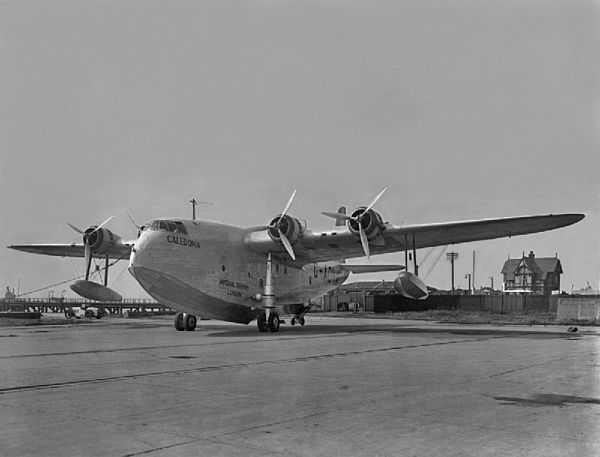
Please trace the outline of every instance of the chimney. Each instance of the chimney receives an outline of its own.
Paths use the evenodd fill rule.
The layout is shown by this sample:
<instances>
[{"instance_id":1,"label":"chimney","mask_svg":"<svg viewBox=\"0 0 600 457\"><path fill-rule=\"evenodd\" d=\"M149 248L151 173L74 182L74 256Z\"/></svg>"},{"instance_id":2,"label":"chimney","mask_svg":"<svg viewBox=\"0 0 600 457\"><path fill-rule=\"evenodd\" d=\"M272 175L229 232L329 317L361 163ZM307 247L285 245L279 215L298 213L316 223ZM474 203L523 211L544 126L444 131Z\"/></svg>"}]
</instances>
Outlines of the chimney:
<instances>
[{"instance_id":1,"label":"chimney","mask_svg":"<svg viewBox=\"0 0 600 457\"><path fill-rule=\"evenodd\" d=\"M530 251L529 256L528 256L530 260L533 260L535 256L533 251Z\"/></svg>"}]
</instances>

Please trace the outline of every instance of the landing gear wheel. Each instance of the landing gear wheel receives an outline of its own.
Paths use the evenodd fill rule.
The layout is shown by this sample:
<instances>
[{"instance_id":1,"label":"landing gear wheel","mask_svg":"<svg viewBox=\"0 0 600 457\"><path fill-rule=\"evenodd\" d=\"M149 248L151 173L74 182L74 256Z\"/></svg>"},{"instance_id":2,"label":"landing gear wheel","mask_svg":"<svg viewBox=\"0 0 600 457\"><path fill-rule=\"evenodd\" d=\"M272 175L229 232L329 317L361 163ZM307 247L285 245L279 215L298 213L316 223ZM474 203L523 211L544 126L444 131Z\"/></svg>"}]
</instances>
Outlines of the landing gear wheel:
<instances>
[{"instance_id":1,"label":"landing gear wheel","mask_svg":"<svg viewBox=\"0 0 600 457\"><path fill-rule=\"evenodd\" d=\"M280 320L278 314L274 313L271 313L269 317L268 323L268 327L269 331L274 333L279 331L280 324Z\"/></svg>"},{"instance_id":2,"label":"landing gear wheel","mask_svg":"<svg viewBox=\"0 0 600 457\"><path fill-rule=\"evenodd\" d=\"M305 324L305 320L303 316L301 316L298 321L300 322L298 323L302 326L306 325Z\"/></svg>"},{"instance_id":3,"label":"landing gear wheel","mask_svg":"<svg viewBox=\"0 0 600 457\"><path fill-rule=\"evenodd\" d=\"M184 330L183 313L180 312L175 315L174 323L177 331L182 331Z\"/></svg>"},{"instance_id":4,"label":"landing gear wheel","mask_svg":"<svg viewBox=\"0 0 600 457\"><path fill-rule=\"evenodd\" d=\"M291 324L293 327L296 323L296 319L294 316L291 320Z\"/></svg>"},{"instance_id":5,"label":"landing gear wheel","mask_svg":"<svg viewBox=\"0 0 600 457\"><path fill-rule=\"evenodd\" d=\"M197 319L196 316L189 314L188 313L184 320L184 329L187 331L194 331L196 327L197 323Z\"/></svg>"},{"instance_id":6,"label":"landing gear wheel","mask_svg":"<svg viewBox=\"0 0 600 457\"><path fill-rule=\"evenodd\" d=\"M259 332L264 333L262 332L267 332L268 328L266 319L266 315L267 314L263 313L258 316L257 321L257 327L259 331Z\"/></svg>"}]
</instances>

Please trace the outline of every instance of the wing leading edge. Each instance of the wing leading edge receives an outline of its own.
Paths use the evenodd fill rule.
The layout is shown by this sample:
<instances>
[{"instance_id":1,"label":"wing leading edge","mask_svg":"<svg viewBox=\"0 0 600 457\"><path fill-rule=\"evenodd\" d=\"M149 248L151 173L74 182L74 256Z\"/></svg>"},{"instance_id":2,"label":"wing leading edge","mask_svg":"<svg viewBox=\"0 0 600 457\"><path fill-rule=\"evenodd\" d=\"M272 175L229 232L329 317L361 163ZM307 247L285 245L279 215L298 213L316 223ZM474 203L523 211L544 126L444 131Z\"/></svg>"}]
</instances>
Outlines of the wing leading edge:
<instances>
[{"instance_id":1,"label":"wing leading edge","mask_svg":"<svg viewBox=\"0 0 600 457\"><path fill-rule=\"evenodd\" d=\"M18 245L10 245L8 248L29 253L65 257L85 257L85 250L83 244L72 243L74 244L40 244ZM133 242L124 242L109 248L105 254L97 254L98 257L103 257L108 255L109 259L122 259L127 258L130 254Z\"/></svg>"},{"instance_id":2,"label":"wing leading edge","mask_svg":"<svg viewBox=\"0 0 600 457\"><path fill-rule=\"evenodd\" d=\"M424 224L397 227L390 224L384 224L380 238L370 241L370 250L373 255L416 249L530 234L552 230L574 224L584 218L584 214L560 214L536 215ZM360 238L346 230L327 232L316 232L306 231L294 246L299 258L293 263L297 264L345 259L364 256ZM246 246L256 251L265 252L276 252L281 251L280 245L265 237L254 236L252 240L246 240Z\"/></svg>"}]
</instances>

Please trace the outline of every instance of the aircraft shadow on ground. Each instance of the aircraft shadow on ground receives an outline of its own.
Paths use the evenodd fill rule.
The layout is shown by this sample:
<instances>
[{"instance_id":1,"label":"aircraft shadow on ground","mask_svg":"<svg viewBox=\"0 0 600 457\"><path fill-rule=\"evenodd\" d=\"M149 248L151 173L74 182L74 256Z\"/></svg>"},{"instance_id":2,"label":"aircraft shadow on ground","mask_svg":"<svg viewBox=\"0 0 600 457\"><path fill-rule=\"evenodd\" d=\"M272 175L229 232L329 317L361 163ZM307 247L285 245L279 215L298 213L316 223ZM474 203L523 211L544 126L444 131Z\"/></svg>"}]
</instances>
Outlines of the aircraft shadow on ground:
<instances>
[{"instance_id":1,"label":"aircraft shadow on ground","mask_svg":"<svg viewBox=\"0 0 600 457\"><path fill-rule=\"evenodd\" d=\"M206 336L219 338L228 337L250 337L254 338L258 336L291 337L369 333L402 334L421 335L440 334L462 336L479 336L500 337L548 339L561 338L572 338L572 334L536 331L532 329L512 330L497 328L483 329L479 328L475 329L424 328L414 327L402 327L370 325L361 326L353 325L329 325L311 324L304 326L293 326L283 325L276 334L258 332L255 325L249 324L248 327L233 328L224 326L220 329L214 327L206 329Z\"/></svg>"}]
</instances>

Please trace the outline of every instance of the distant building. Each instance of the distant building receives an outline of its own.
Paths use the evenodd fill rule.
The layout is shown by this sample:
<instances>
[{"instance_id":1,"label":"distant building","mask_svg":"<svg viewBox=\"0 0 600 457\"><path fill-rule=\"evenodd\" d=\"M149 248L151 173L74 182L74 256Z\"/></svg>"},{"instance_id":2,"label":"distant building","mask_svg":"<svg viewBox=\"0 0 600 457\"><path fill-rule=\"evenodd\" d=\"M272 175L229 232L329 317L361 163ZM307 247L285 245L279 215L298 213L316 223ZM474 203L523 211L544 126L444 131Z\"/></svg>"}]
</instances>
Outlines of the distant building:
<instances>
[{"instance_id":1,"label":"distant building","mask_svg":"<svg viewBox=\"0 0 600 457\"><path fill-rule=\"evenodd\" d=\"M521 259L508 259L505 263L501 272L503 275L503 292L508 293L533 294L536 295L550 295L554 292L559 293L560 289L560 276L563 272L559 257L540 258L536 258L532 250L527 257L524 253Z\"/></svg>"}]
</instances>

